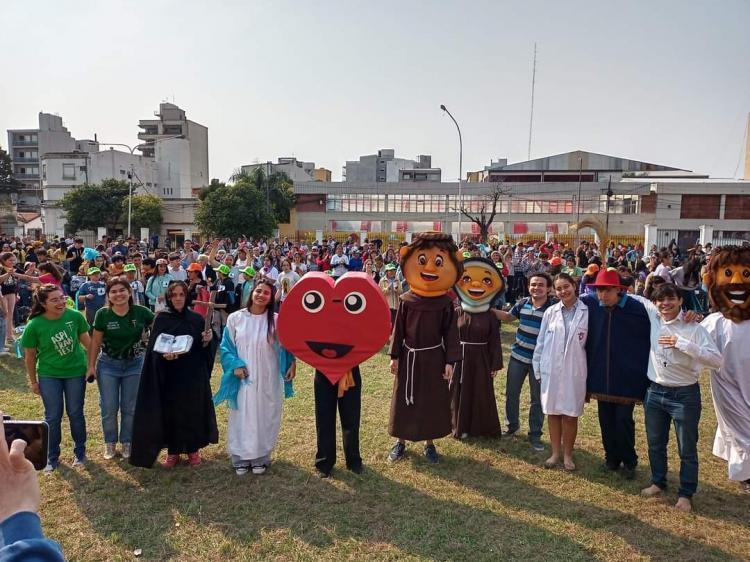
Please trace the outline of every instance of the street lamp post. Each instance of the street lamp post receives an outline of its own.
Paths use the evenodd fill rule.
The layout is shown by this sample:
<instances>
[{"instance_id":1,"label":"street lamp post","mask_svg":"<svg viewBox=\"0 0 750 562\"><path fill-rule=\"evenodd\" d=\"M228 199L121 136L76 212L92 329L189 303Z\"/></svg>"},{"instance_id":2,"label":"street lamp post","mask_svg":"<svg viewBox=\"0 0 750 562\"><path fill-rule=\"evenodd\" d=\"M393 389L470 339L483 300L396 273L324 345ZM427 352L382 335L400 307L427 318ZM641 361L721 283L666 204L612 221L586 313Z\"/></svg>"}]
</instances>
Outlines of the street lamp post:
<instances>
[{"instance_id":1,"label":"street lamp post","mask_svg":"<svg viewBox=\"0 0 750 562\"><path fill-rule=\"evenodd\" d=\"M128 238L132 237L131 236L132 199L133 178L134 170L131 162L131 169L128 175L129 179L128 211L128 224L127 228ZM90 142L87 144L92 145L119 146L127 148L132 156L135 150L141 147L148 145L152 143L141 143L132 147L126 144L120 143ZM173 135L161 138L154 139L153 143L165 140L180 138L184 138L184 135Z\"/></svg>"},{"instance_id":2,"label":"street lamp post","mask_svg":"<svg viewBox=\"0 0 750 562\"><path fill-rule=\"evenodd\" d=\"M461 213L462 205L462 137L460 128L456 120L445 105L441 104L440 109L444 111L451 119L457 128L459 140L459 171L458 194L458 238L457 242L460 247L461 244L461 227L462 217Z\"/></svg>"}]
</instances>

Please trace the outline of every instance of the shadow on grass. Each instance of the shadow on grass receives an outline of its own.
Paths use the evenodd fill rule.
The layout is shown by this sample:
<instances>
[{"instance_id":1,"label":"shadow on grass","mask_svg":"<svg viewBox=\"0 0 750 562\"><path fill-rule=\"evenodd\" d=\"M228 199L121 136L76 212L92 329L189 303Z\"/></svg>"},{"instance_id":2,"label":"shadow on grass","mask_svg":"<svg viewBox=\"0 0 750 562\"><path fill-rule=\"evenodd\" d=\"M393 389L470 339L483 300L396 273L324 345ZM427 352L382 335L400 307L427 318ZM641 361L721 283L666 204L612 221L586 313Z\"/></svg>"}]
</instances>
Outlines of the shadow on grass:
<instances>
[{"instance_id":1,"label":"shadow on grass","mask_svg":"<svg viewBox=\"0 0 750 562\"><path fill-rule=\"evenodd\" d=\"M0 390L9 390L25 392L29 390L25 374L25 368L23 360L12 357L2 357L0 360Z\"/></svg>"},{"instance_id":2,"label":"shadow on grass","mask_svg":"<svg viewBox=\"0 0 750 562\"><path fill-rule=\"evenodd\" d=\"M735 558L723 550L670 533L660 528L653 527L626 513L593 505L589 503L563 499L522 481L510 474L491 467L488 463L464 456L449 459L448 470L440 470L438 475L467 487L512 509L545 514L596 531L606 531L618 536L640 553L658 559L663 557L667 551L676 559L705 560L726 560ZM413 467L422 472L435 472L433 467L416 462ZM452 469L455 462L461 470ZM557 550L554 557L559 558Z\"/></svg>"},{"instance_id":3,"label":"shadow on grass","mask_svg":"<svg viewBox=\"0 0 750 562\"><path fill-rule=\"evenodd\" d=\"M638 495L641 489L650 484L650 468L647 459L640 458L635 479L630 481L623 478L620 471L609 471L602 468L604 460L603 454L597 455L583 449L575 449L574 454L577 470L572 474L576 477L615 489L627 494ZM704 481L699 480L698 491L694 499L694 503L697 514L712 518L724 520L750 528L750 514L747 507L747 495L738 488L736 494ZM540 468L551 452L549 445L543 453L534 451L522 437L518 437L497 439L477 438L463 440L469 446L486 450L494 453L501 452ZM670 463L669 469L667 494L675 495L679 487L679 461Z\"/></svg>"},{"instance_id":4,"label":"shadow on grass","mask_svg":"<svg viewBox=\"0 0 750 562\"><path fill-rule=\"evenodd\" d=\"M544 552L553 552L562 559L591 559L592 555L584 546L563 535L517 520L501 517L489 509L438 499L411 486L391 480L381 473L368 469L360 476L343 470L335 472L335 480L321 481L309 471L284 461L275 462L266 476L235 476L227 461L209 460L197 469L177 468L168 472L160 468L150 470L126 468L127 475L135 479L137 484L115 477L93 462L88 469L88 477L73 470L65 470L62 477L70 482L75 499L94 530L106 539L130 549L143 548L143 557L164 559L179 555L170 536L175 524L175 512L194 520L199 527L217 529L238 548L257 557L281 555L279 543L262 541L261 531L284 530L315 549L337 548L341 541L353 540L368 543L360 549L391 545L404 554L442 560L538 559Z\"/></svg>"}]
</instances>

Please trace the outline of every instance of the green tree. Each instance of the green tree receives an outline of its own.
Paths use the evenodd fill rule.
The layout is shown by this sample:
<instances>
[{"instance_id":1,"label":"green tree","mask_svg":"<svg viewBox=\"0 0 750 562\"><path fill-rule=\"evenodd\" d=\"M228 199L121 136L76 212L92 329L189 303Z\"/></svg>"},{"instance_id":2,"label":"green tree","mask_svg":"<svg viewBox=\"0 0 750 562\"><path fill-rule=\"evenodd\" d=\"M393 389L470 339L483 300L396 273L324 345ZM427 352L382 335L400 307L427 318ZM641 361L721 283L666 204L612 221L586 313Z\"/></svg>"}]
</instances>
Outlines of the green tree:
<instances>
[{"instance_id":1,"label":"green tree","mask_svg":"<svg viewBox=\"0 0 750 562\"><path fill-rule=\"evenodd\" d=\"M211 236L224 236L234 238L244 235L251 237L265 237L271 235L277 224L274 217L268 210L266 202L265 192L261 192L253 183L241 181L231 185L222 185L214 187L201 201L195 215L196 224L204 234Z\"/></svg>"},{"instance_id":2,"label":"green tree","mask_svg":"<svg viewBox=\"0 0 750 562\"><path fill-rule=\"evenodd\" d=\"M81 230L96 230L99 226L113 229L119 225L123 216L127 221L127 203L123 212L123 201L126 202L129 192L129 186L128 182L111 179L107 179L98 184L84 184L73 188L65 194L60 204L65 213L67 222L65 231L74 232Z\"/></svg>"},{"instance_id":3,"label":"green tree","mask_svg":"<svg viewBox=\"0 0 750 562\"><path fill-rule=\"evenodd\" d=\"M245 184L254 186L267 200L267 206L274 216L276 223L287 223L290 219L290 212L294 205L293 182L285 172L276 172L267 176L260 166L249 173L239 171L234 173L231 180L234 184Z\"/></svg>"},{"instance_id":4,"label":"green tree","mask_svg":"<svg viewBox=\"0 0 750 562\"><path fill-rule=\"evenodd\" d=\"M203 187L198 193L199 200L203 201L208 195L208 194L217 189L226 185L226 184L215 178L213 178L208 186Z\"/></svg>"},{"instance_id":5,"label":"green tree","mask_svg":"<svg viewBox=\"0 0 750 562\"><path fill-rule=\"evenodd\" d=\"M162 202L160 198L152 194L144 194L140 195L134 195L132 199L131 220L131 230L134 234L141 228L147 228L152 231L159 231L162 223ZM127 197L122 203L122 219L127 226L128 201Z\"/></svg>"},{"instance_id":6,"label":"green tree","mask_svg":"<svg viewBox=\"0 0 750 562\"><path fill-rule=\"evenodd\" d=\"M16 191L20 184L13 176L11 159L8 153L0 146L0 192L11 192Z\"/></svg>"}]
</instances>

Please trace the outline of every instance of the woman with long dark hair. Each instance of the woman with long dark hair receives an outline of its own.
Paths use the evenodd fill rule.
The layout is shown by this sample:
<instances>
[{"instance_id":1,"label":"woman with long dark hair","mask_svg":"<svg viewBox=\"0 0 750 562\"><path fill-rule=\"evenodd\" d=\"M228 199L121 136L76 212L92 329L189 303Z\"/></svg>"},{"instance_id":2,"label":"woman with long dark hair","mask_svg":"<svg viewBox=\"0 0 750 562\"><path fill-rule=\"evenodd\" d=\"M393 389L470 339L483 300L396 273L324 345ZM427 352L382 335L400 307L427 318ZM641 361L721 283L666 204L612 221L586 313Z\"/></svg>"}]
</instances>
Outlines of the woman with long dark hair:
<instances>
[{"instance_id":1,"label":"woman with long dark hair","mask_svg":"<svg viewBox=\"0 0 750 562\"><path fill-rule=\"evenodd\" d=\"M48 464L44 472L52 472L59 464L63 408L67 411L71 434L75 444L73 467L78 466L86 462L86 426L84 414L86 359L85 349L90 345L89 326L82 314L66 307L66 297L57 285L45 284L37 288L33 296L31 311L21 341L24 352L26 370L32 392L41 396L44 406L45 420L49 426L49 443Z\"/></svg>"},{"instance_id":2,"label":"woman with long dark hair","mask_svg":"<svg viewBox=\"0 0 750 562\"><path fill-rule=\"evenodd\" d=\"M187 454L190 466L201 464L200 449L219 440L214 409L211 399L210 376L212 330L204 330L204 318L189 308L188 287L183 281L170 281L164 294L166 308L156 316L147 348L135 409L130 464L151 468L161 449L167 448L167 455L162 464L168 468L176 467L182 454ZM189 336L192 340L186 352L163 350L165 342L177 336Z\"/></svg>"},{"instance_id":3,"label":"woman with long dark hair","mask_svg":"<svg viewBox=\"0 0 750 562\"><path fill-rule=\"evenodd\" d=\"M88 362L87 379L98 378L102 424L105 444L104 459L111 459L115 456L118 437L122 447L122 456L125 460L130 457L132 437L133 418L140 377L145 355L144 334L153 322L154 314L146 307L133 304L131 284L123 277L115 277L107 283L105 293L107 304L96 312L90 346L88 350ZM118 435L118 412L120 413L121 423Z\"/></svg>"},{"instance_id":4,"label":"woman with long dark hair","mask_svg":"<svg viewBox=\"0 0 750 562\"><path fill-rule=\"evenodd\" d=\"M223 370L222 385L215 399L217 404L224 400L229 400L230 409L228 426L227 445L237 475L245 474L250 470L254 474L264 474L270 463L271 454L277 442L281 423L283 398L292 394L290 386L284 387L296 376L296 364L292 357L280 347L276 332L276 315L274 311L274 299L275 285L272 279L261 279L256 284L246 308L232 313L228 318L221 345L221 358Z\"/></svg>"}]
</instances>

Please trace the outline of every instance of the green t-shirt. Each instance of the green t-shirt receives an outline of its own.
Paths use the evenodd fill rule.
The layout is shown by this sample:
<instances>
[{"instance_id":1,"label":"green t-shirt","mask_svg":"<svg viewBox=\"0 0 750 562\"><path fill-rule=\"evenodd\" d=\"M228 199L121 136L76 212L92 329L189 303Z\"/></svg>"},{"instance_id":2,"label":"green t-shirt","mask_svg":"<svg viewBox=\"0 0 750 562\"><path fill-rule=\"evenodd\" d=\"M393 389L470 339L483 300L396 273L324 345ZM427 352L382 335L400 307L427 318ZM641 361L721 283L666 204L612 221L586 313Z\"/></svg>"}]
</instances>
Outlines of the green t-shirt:
<instances>
[{"instance_id":1,"label":"green t-shirt","mask_svg":"<svg viewBox=\"0 0 750 562\"><path fill-rule=\"evenodd\" d=\"M85 375L87 367L87 360L86 351L79 341L79 336L89 330L89 326L84 316L78 311L66 308L62 316L56 320L50 320L41 315L35 317L29 321L22 335L21 344L23 348L35 348L37 353L37 373L38 377L61 378L71 378Z\"/></svg>"},{"instance_id":2,"label":"green t-shirt","mask_svg":"<svg viewBox=\"0 0 750 562\"><path fill-rule=\"evenodd\" d=\"M94 319L93 328L103 333L102 350L108 356L114 359L130 359L144 354L143 336L144 330L152 324L155 314L145 307L133 304L125 316L118 316L110 307L105 307L98 310Z\"/></svg>"}]
</instances>

